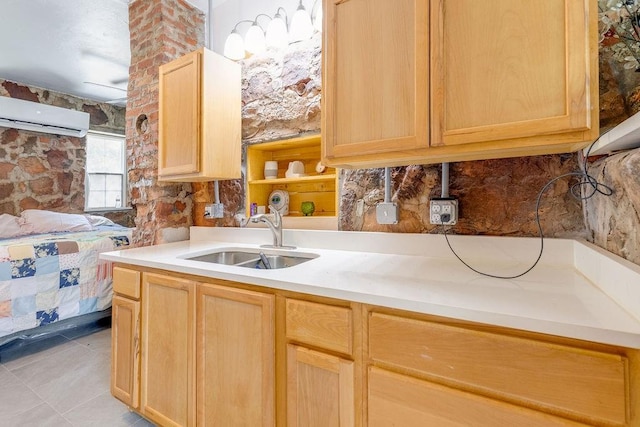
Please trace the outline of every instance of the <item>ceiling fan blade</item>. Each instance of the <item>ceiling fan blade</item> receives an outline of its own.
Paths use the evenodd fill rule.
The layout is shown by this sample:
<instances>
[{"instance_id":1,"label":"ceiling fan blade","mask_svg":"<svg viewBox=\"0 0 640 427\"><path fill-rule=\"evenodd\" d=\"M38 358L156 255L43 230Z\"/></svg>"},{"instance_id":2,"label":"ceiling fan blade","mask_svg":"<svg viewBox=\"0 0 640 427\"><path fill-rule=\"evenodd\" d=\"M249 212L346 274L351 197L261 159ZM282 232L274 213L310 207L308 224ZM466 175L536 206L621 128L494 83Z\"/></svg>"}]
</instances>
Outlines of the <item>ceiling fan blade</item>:
<instances>
[{"instance_id":1,"label":"ceiling fan blade","mask_svg":"<svg viewBox=\"0 0 640 427\"><path fill-rule=\"evenodd\" d=\"M125 98L121 98L105 101L106 104L118 104L123 102L127 100L126 96Z\"/></svg>"},{"instance_id":2,"label":"ceiling fan blade","mask_svg":"<svg viewBox=\"0 0 640 427\"><path fill-rule=\"evenodd\" d=\"M129 76L118 79L111 80L110 83L114 84L115 85L121 85L124 83L128 83L129 77L127 77Z\"/></svg>"},{"instance_id":3,"label":"ceiling fan blade","mask_svg":"<svg viewBox=\"0 0 640 427\"><path fill-rule=\"evenodd\" d=\"M88 81L84 81L83 83L93 85L107 88L112 89L118 90L120 91L127 92L127 89L125 89L118 87L104 84L100 83L92 82Z\"/></svg>"}]
</instances>

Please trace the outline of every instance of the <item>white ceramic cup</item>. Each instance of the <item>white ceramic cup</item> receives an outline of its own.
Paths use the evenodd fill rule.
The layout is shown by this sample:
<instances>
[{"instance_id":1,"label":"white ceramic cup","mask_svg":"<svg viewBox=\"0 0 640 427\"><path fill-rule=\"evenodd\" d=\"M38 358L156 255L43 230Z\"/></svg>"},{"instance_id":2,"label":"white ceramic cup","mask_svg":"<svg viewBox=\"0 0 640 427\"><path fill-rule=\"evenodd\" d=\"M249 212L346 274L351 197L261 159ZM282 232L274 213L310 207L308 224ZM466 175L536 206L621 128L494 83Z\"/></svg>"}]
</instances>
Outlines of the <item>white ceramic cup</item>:
<instances>
[{"instance_id":1,"label":"white ceramic cup","mask_svg":"<svg viewBox=\"0 0 640 427\"><path fill-rule=\"evenodd\" d=\"M304 164L300 161L292 161L294 162L290 162L287 170L285 173L285 177L289 178L290 177L296 177L300 176L304 174Z\"/></svg>"},{"instance_id":2,"label":"white ceramic cup","mask_svg":"<svg viewBox=\"0 0 640 427\"><path fill-rule=\"evenodd\" d=\"M276 161L266 161L265 164L264 169L264 173L265 179L272 179L277 178L278 168L278 162Z\"/></svg>"}]
</instances>

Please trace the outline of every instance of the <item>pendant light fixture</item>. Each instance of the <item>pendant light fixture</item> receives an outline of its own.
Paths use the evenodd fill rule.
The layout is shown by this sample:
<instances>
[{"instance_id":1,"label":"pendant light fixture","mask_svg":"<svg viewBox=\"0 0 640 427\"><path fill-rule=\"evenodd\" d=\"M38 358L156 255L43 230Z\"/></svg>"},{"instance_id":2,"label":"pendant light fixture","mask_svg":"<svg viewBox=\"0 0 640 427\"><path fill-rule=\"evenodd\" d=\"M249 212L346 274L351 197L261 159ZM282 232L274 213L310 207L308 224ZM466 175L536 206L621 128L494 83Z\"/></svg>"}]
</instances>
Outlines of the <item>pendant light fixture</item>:
<instances>
[{"instance_id":1,"label":"pendant light fixture","mask_svg":"<svg viewBox=\"0 0 640 427\"><path fill-rule=\"evenodd\" d=\"M267 45L266 43L265 32L262 28L258 23L258 19L261 17L265 17L271 21L274 19L265 14L258 14L253 22L253 25L250 27L245 36L245 47L246 51L252 54L263 53L266 49Z\"/></svg>"},{"instance_id":2,"label":"pendant light fixture","mask_svg":"<svg viewBox=\"0 0 640 427\"><path fill-rule=\"evenodd\" d=\"M245 50L252 54L261 53L266 50L266 44L264 32L258 24L255 22L248 30L245 36Z\"/></svg>"},{"instance_id":3,"label":"pendant light fixture","mask_svg":"<svg viewBox=\"0 0 640 427\"><path fill-rule=\"evenodd\" d=\"M279 7L273 19L268 23L266 34L266 41L267 47L270 47L280 49L285 49L288 45L287 19L286 12L282 7ZM280 14L280 10L284 13L284 17Z\"/></svg>"},{"instance_id":4,"label":"pendant light fixture","mask_svg":"<svg viewBox=\"0 0 640 427\"><path fill-rule=\"evenodd\" d=\"M230 35L226 38L224 49L224 56L230 59L235 60L245 59L245 49L244 42L237 30L237 27L241 24L245 22L251 23L254 21L248 20L242 20L237 23L232 30Z\"/></svg>"},{"instance_id":5,"label":"pendant light fixture","mask_svg":"<svg viewBox=\"0 0 640 427\"><path fill-rule=\"evenodd\" d=\"M284 49L291 43L309 39L315 31L322 32L322 0L315 0L310 10L311 14L307 11L302 2L304 0L299 0L299 4L295 13L289 23L286 11L283 7L278 7L273 18L265 14L258 14L254 20L241 20L234 27L225 42L224 51L224 56L233 60L240 60L245 58L247 53L256 54L264 52L267 48ZM251 23L251 25L243 38L238 31L238 26L243 23ZM270 20L265 31L258 23L259 17L265 17Z\"/></svg>"},{"instance_id":6,"label":"pendant light fixture","mask_svg":"<svg viewBox=\"0 0 640 427\"><path fill-rule=\"evenodd\" d=\"M302 4L302 0L300 0L299 5L291 20L290 33L290 42L295 42L308 39L312 36L314 29L312 24L310 15Z\"/></svg>"}]
</instances>

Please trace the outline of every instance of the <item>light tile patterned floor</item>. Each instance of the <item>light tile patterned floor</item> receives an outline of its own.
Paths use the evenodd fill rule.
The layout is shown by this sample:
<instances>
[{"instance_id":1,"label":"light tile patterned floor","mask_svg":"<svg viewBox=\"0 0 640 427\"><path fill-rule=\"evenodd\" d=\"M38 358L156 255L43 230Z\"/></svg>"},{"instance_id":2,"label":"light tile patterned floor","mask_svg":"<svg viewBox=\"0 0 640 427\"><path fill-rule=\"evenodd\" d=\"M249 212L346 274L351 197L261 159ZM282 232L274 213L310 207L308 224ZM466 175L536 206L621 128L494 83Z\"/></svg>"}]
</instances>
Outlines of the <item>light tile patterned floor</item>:
<instances>
[{"instance_id":1,"label":"light tile patterned floor","mask_svg":"<svg viewBox=\"0 0 640 427\"><path fill-rule=\"evenodd\" d=\"M72 426L85 427L152 426L154 425L131 411L123 404L111 396L109 390L111 329L103 329L90 335L74 338L70 332L55 336L56 345L52 347L11 360L0 363L0 424L4 427L57 427Z\"/></svg>"}]
</instances>

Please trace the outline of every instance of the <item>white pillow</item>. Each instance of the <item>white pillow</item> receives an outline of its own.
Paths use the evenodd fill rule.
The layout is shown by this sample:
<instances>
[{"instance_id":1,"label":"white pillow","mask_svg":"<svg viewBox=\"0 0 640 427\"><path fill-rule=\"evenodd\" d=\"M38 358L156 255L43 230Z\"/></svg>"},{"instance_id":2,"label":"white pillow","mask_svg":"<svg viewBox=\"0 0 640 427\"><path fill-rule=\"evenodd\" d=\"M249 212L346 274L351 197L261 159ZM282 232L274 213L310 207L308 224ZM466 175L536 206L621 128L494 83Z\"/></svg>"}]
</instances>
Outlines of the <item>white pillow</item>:
<instances>
[{"instance_id":1,"label":"white pillow","mask_svg":"<svg viewBox=\"0 0 640 427\"><path fill-rule=\"evenodd\" d=\"M103 216L86 214L85 216L86 216L90 224L95 227L96 226L112 226L116 225L113 221Z\"/></svg>"},{"instance_id":2,"label":"white pillow","mask_svg":"<svg viewBox=\"0 0 640 427\"><path fill-rule=\"evenodd\" d=\"M21 229L18 221L18 217L8 214L0 214L0 238L10 238L18 236L21 234Z\"/></svg>"},{"instance_id":3,"label":"white pillow","mask_svg":"<svg viewBox=\"0 0 640 427\"><path fill-rule=\"evenodd\" d=\"M24 210L19 220L20 226L23 234L31 234L55 232L76 231L91 231L93 228L86 217L84 215L63 213L40 210Z\"/></svg>"}]
</instances>

